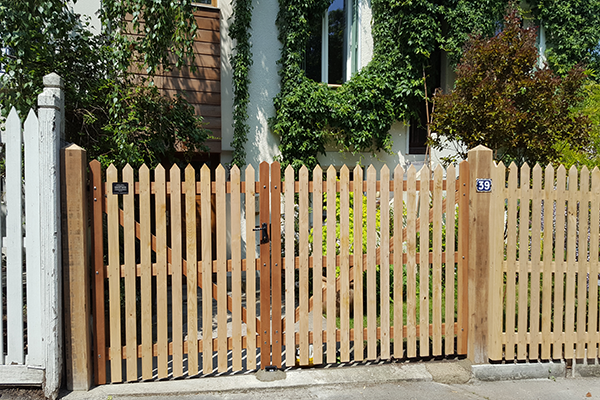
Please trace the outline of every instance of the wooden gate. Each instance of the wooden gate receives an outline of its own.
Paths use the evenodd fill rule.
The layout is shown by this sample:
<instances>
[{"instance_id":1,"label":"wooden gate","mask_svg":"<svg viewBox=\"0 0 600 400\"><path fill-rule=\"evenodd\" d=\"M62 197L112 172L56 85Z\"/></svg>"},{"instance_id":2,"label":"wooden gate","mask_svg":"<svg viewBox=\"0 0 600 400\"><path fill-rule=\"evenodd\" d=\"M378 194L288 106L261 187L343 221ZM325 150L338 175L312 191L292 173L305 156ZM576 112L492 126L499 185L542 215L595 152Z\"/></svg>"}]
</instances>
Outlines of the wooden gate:
<instances>
[{"instance_id":1,"label":"wooden gate","mask_svg":"<svg viewBox=\"0 0 600 400\"><path fill-rule=\"evenodd\" d=\"M459 180L453 167L433 171L395 168L393 180L386 165L378 173L371 165L364 180L362 168L329 168L325 175L319 166L311 174L303 166L296 179L294 170L289 166L282 181L279 163L260 164L258 183L252 165L246 168L244 182L237 166L231 169L227 180L225 168L218 166L213 180L206 165L198 173L190 165L182 172L178 167L134 170L127 165L120 173L113 165L103 173L97 160L92 162L90 183L95 284L94 321L97 383L158 379L254 369L271 365L285 367L366 360L467 354L467 305L466 301L468 217L468 163L461 163Z\"/></svg>"}]
</instances>

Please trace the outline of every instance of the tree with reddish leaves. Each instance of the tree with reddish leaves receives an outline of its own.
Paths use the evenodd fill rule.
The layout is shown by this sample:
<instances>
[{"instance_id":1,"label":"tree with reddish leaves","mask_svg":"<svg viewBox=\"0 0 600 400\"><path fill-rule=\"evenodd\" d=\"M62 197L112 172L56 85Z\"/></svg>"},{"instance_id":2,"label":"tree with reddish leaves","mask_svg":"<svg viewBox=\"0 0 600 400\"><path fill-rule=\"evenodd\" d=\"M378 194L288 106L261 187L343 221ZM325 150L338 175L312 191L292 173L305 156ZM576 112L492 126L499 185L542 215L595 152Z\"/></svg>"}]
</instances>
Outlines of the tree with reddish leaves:
<instances>
[{"instance_id":1,"label":"tree with reddish leaves","mask_svg":"<svg viewBox=\"0 0 600 400\"><path fill-rule=\"evenodd\" d=\"M466 151L480 144L492 149L496 160L508 163L514 161L518 164L555 163L561 158L561 146L568 144L571 149L583 149L589 141L590 120L573 108L582 102L584 94L582 87L586 80L585 68L577 65L561 78L545 65L540 65L536 43L537 31L535 27L524 28L519 14L514 7L509 10L504 22L504 29L489 39L473 35L466 43L464 54L457 68L457 76L454 90L449 94L435 93L431 129L434 134L430 144L439 149L447 148L450 143L456 145L458 157L466 157Z\"/></svg>"}]
</instances>

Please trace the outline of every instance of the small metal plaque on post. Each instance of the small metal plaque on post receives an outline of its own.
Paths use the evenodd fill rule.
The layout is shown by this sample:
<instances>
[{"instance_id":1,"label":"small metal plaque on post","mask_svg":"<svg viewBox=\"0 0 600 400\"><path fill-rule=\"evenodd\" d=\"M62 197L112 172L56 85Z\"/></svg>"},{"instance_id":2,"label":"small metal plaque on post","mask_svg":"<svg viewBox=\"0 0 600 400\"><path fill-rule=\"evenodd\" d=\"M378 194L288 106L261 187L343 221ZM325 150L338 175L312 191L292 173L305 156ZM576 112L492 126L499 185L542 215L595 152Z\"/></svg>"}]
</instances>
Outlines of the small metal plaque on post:
<instances>
[{"instance_id":1,"label":"small metal plaque on post","mask_svg":"<svg viewBox=\"0 0 600 400\"><path fill-rule=\"evenodd\" d=\"M491 193L492 191L492 179L476 179L476 192L481 193Z\"/></svg>"},{"instance_id":2,"label":"small metal plaque on post","mask_svg":"<svg viewBox=\"0 0 600 400\"><path fill-rule=\"evenodd\" d=\"M127 195L128 193L128 183L126 182L113 182L112 185L112 194L115 195Z\"/></svg>"}]
</instances>

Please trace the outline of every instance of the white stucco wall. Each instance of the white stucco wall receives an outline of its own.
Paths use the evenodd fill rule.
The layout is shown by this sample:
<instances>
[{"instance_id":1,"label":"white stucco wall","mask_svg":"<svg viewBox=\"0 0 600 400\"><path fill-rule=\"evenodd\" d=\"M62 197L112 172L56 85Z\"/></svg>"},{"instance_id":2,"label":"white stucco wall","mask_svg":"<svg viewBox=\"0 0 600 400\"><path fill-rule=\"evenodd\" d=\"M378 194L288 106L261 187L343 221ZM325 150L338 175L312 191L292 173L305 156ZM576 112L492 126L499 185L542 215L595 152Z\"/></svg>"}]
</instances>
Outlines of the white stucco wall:
<instances>
[{"instance_id":1,"label":"white stucco wall","mask_svg":"<svg viewBox=\"0 0 600 400\"><path fill-rule=\"evenodd\" d=\"M281 44L277 39L277 28L275 24L278 10L277 2L270 0L253 0L251 40L253 64L249 73L250 84L249 88L250 100L248 107L248 123L250 130L246 147L246 162L257 168L260 162L265 161L271 162L278 153L279 140L268 128L268 119L274 115L273 99L280 91L277 61L280 57ZM221 83L222 127L223 137L221 162L228 163L231 159L231 141L233 137L232 96L231 66L228 59L231 52L232 41L223 28L228 25L227 20L231 14L231 3L227 0L223 0L220 4L222 16L221 28L222 38Z\"/></svg>"},{"instance_id":2,"label":"white stucco wall","mask_svg":"<svg viewBox=\"0 0 600 400\"><path fill-rule=\"evenodd\" d=\"M89 18L90 25L91 31L95 34L101 33L101 23L98 16L98 12L101 6L101 0L77 0L73 5L72 1L68 2L72 5L74 12L88 18Z\"/></svg>"}]
</instances>

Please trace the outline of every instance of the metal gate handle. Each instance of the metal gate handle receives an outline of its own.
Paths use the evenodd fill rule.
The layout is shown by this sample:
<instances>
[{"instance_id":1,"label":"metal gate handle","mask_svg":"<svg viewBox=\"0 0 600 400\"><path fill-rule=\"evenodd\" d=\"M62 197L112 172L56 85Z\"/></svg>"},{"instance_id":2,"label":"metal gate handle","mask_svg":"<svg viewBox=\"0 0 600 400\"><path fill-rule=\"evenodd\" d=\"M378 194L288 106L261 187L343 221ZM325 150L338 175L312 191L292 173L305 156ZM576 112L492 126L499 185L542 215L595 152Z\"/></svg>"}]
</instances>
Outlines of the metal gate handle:
<instances>
[{"instance_id":1,"label":"metal gate handle","mask_svg":"<svg viewBox=\"0 0 600 400\"><path fill-rule=\"evenodd\" d=\"M257 226L252 230L255 231L262 231L260 243L263 244L269 243L269 238L267 230L267 225L266 223L262 223L262 226Z\"/></svg>"}]
</instances>

